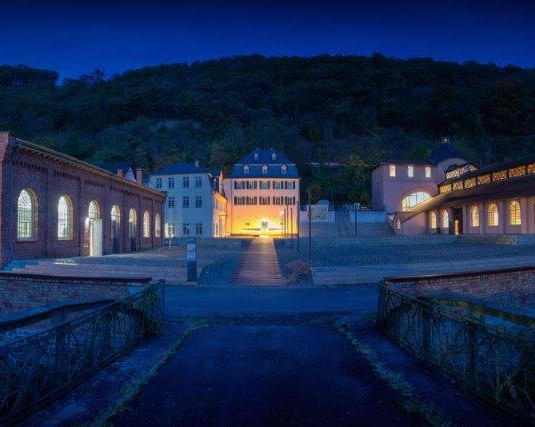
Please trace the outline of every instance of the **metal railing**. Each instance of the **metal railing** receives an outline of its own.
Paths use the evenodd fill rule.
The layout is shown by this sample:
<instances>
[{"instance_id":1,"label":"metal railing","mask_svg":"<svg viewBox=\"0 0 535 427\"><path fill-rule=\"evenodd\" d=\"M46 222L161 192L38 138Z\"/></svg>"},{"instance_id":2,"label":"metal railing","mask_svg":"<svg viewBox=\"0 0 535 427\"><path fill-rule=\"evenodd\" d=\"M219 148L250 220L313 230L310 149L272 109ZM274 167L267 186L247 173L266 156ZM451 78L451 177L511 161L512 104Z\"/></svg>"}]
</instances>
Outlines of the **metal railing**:
<instances>
[{"instance_id":1,"label":"metal railing","mask_svg":"<svg viewBox=\"0 0 535 427\"><path fill-rule=\"evenodd\" d=\"M385 285L380 285L377 320L378 327L389 335L403 347L421 359L461 382L467 389L490 400L500 406L523 415L533 421L535 417L535 341L532 336L514 333L504 328L496 327L432 303L405 295Z\"/></svg>"},{"instance_id":2,"label":"metal railing","mask_svg":"<svg viewBox=\"0 0 535 427\"><path fill-rule=\"evenodd\" d=\"M163 328L164 306L164 282L160 281L144 290L125 299L112 303L83 316L60 324L45 331L0 346L0 423L18 419L52 400L97 372L104 366L112 362L132 349L135 344L145 337L160 334Z\"/></svg>"}]
</instances>

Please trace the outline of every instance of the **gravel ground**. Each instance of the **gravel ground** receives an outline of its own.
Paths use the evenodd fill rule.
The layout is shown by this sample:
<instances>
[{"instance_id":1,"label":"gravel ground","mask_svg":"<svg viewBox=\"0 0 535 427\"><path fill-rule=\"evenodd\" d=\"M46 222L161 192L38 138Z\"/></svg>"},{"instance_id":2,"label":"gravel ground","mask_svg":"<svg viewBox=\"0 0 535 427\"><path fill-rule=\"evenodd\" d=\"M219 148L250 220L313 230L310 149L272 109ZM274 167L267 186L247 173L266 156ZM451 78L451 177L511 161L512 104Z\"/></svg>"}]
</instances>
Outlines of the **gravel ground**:
<instances>
[{"instance_id":1,"label":"gravel ground","mask_svg":"<svg viewBox=\"0 0 535 427\"><path fill-rule=\"evenodd\" d=\"M469 244L457 243L428 245L420 245L415 243L404 245L367 245L338 247L334 244L330 247L312 247L312 266L316 267L389 264L405 264L446 261L456 261L478 259L535 255L535 245L521 245L517 246L490 244ZM301 256L308 257L308 246L302 245L305 249Z\"/></svg>"}]
</instances>

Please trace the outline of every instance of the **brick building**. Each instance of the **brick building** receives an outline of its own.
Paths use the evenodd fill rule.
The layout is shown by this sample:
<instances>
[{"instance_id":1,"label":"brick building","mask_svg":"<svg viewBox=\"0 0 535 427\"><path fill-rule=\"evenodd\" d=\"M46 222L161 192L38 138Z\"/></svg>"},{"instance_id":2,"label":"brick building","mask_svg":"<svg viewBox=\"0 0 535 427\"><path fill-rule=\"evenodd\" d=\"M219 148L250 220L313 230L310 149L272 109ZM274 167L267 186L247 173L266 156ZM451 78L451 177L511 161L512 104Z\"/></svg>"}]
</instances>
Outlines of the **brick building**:
<instances>
[{"instance_id":1,"label":"brick building","mask_svg":"<svg viewBox=\"0 0 535 427\"><path fill-rule=\"evenodd\" d=\"M163 219L163 203L166 195L142 185L142 174L138 173L138 181L133 181L66 155L14 137L5 131L0 136L0 262L2 266L14 259L96 255L132 251L161 246L162 242L161 226Z\"/></svg>"}]
</instances>

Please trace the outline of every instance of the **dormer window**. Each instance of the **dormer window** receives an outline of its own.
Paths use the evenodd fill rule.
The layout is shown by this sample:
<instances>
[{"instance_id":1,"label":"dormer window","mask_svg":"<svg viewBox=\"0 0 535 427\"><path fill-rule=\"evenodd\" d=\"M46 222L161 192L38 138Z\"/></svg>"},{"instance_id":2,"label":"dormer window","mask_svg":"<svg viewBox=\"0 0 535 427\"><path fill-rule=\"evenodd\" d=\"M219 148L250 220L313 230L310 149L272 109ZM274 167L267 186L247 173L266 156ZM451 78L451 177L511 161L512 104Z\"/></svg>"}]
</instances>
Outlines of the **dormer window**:
<instances>
[{"instance_id":1,"label":"dormer window","mask_svg":"<svg viewBox=\"0 0 535 427\"><path fill-rule=\"evenodd\" d=\"M273 152L271 158L272 156L272 160L276 160L276 153Z\"/></svg>"},{"instance_id":2,"label":"dormer window","mask_svg":"<svg viewBox=\"0 0 535 427\"><path fill-rule=\"evenodd\" d=\"M263 175L267 175L268 169L269 168L265 165L263 165L262 168L262 173Z\"/></svg>"},{"instance_id":3,"label":"dormer window","mask_svg":"<svg viewBox=\"0 0 535 427\"><path fill-rule=\"evenodd\" d=\"M408 177L412 178L413 176L414 178L414 167L411 165L409 165L407 170L408 174Z\"/></svg>"},{"instance_id":4,"label":"dormer window","mask_svg":"<svg viewBox=\"0 0 535 427\"><path fill-rule=\"evenodd\" d=\"M286 173L287 169L285 165L282 165L281 168L281 172L284 176Z\"/></svg>"},{"instance_id":5,"label":"dormer window","mask_svg":"<svg viewBox=\"0 0 535 427\"><path fill-rule=\"evenodd\" d=\"M243 169L244 174L248 175L249 173L249 166L247 165L245 165Z\"/></svg>"},{"instance_id":6,"label":"dormer window","mask_svg":"<svg viewBox=\"0 0 535 427\"><path fill-rule=\"evenodd\" d=\"M394 165L389 165L389 176L391 177L395 177L396 175L396 166Z\"/></svg>"},{"instance_id":7,"label":"dormer window","mask_svg":"<svg viewBox=\"0 0 535 427\"><path fill-rule=\"evenodd\" d=\"M258 153L255 152L254 155L254 160L257 161L258 159Z\"/></svg>"}]
</instances>

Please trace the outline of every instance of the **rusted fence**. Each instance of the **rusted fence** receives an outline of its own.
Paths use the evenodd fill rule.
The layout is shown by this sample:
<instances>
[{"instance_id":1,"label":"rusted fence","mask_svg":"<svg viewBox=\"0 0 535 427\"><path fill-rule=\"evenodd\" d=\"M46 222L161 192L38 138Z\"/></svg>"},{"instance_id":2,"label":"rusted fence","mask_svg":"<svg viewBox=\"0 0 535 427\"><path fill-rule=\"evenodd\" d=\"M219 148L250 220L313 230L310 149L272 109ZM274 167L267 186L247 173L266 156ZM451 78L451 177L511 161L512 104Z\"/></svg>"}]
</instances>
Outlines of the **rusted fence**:
<instances>
[{"instance_id":1,"label":"rusted fence","mask_svg":"<svg viewBox=\"0 0 535 427\"><path fill-rule=\"evenodd\" d=\"M458 380L467 388L473 392L489 399L498 405L521 414L531 420L535 420L535 342L533 335L514 332L508 329L486 324L483 319L472 318L460 312L400 293L387 285L380 286L377 317L378 327L389 335L403 347L427 363L436 367Z\"/></svg>"},{"instance_id":2,"label":"rusted fence","mask_svg":"<svg viewBox=\"0 0 535 427\"><path fill-rule=\"evenodd\" d=\"M95 373L100 369L127 352L144 337L159 334L163 328L164 302L164 284L162 280L125 299L112 303L76 319L62 323L42 332L0 346L0 423L15 420L48 402Z\"/></svg>"}]
</instances>

